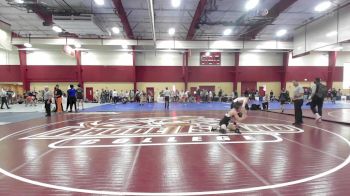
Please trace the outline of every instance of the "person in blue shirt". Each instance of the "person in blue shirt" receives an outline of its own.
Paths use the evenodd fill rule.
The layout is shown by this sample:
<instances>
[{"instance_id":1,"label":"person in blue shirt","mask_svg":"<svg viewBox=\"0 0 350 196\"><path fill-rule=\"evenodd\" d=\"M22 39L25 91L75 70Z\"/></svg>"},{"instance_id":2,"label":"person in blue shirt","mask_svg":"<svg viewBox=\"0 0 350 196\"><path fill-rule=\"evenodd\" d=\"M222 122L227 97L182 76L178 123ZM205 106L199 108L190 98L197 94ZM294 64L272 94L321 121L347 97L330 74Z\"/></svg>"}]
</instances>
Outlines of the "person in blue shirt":
<instances>
[{"instance_id":1,"label":"person in blue shirt","mask_svg":"<svg viewBox=\"0 0 350 196\"><path fill-rule=\"evenodd\" d=\"M70 85L70 89L67 91L68 99L68 104L70 107L69 113L70 112L72 112L72 108L74 104L75 112L77 112L76 102L77 100L76 96L77 92L75 88L74 90L74 85Z\"/></svg>"}]
</instances>

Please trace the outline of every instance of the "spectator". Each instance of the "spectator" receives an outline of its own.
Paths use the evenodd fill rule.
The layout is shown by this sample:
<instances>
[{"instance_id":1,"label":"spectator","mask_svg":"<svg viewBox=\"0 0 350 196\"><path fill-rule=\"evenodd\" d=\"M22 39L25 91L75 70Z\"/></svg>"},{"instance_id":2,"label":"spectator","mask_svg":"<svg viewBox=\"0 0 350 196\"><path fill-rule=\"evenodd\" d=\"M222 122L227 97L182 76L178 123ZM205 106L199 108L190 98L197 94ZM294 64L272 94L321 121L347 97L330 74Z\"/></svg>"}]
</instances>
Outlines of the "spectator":
<instances>
[{"instance_id":1,"label":"spectator","mask_svg":"<svg viewBox=\"0 0 350 196\"><path fill-rule=\"evenodd\" d=\"M262 109L265 111L267 111L269 108L269 101L271 101L271 96L269 100L269 98L267 94L265 94L267 95L263 97L262 105Z\"/></svg>"},{"instance_id":2,"label":"spectator","mask_svg":"<svg viewBox=\"0 0 350 196\"><path fill-rule=\"evenodd\" d=\"M337 92L335 88L333 88L331 92L331 99L333 104L337 103L336 102L337 96Z\"/></svg>"},{"instance_id":3,"label":"spectator","mask_svg":"<svg viewBox=\"0 0 350 196\"><path fill-rule=\"evenodd\" d=\"M218 93L219 98L219 102L223 102L222 101L223 92L221 88Z\"/></svg>"},{"instance_id":4,"label":"spectator","mask_svg":"<svg viewBox=\"0 0 350 196\"><path fill-rule=\"evenodd\" d=\"M8 106L7 99L7 93L6 89L1 89L0 93L1 101L1 109L4 109L3 106L5 104L8 110L9 109L11 108Z\"/></svg>"},{"instance_id":5,"label":"spectator","mask_svg":"<svg viewBox=\"0 0 350 196\"><path fill-rule=\"evenodd\" d=\"M282 87L281 93L279 97L280 104L281 106L281 110L283 114L285 108L285 104L287 100L287 91L283 88Z\"/></svg>"},{"instance_id":6,"label":"spectator","mask_svg":"<svg viewBox=\"0 0 350 196\"><path fill-rule=\"evenodd\" d=\"M325 85L321 84L320 78L316 78L313 85L312 84L311 101L310 106L312 111L315 115L315 120L320 122L322 119L322 111L324 99L327 95L327 88ZM317 106L317 110L316 108Z\"/></svg>"},{"instance_id":7,"label":"spectator","mask_svg":"<svg viewBox=\"0 0 350 196\"><path fill-rule=\"evenodd\" d=\"M271 89L270 94L270 101L274 101L273 100L274 93Z\"/></svg>"},{"instance_id":8,"label":"spectator","mask_svg":"<svg viewBox=\"0 0 350 196\"><path fill-rule=\"evenodd\" d=\"M117 91L114 89L112 93L113 101L114 105L115 104L117 103L118 95Z\"/></svg>"},{"instance_id":9,"label":"spectator","mask_svg":"<svg viewBox=\"0 0 350 196\"><path fill-rule=\"evenodd\" d=\"M67 91L68 97L68 104L70 109L69 112L72 112L72 108L74 104L75 112L77 112L76 101L76 88L75 90L74 85L70 85L70 89Z\"/></svg>"}]
</instances>

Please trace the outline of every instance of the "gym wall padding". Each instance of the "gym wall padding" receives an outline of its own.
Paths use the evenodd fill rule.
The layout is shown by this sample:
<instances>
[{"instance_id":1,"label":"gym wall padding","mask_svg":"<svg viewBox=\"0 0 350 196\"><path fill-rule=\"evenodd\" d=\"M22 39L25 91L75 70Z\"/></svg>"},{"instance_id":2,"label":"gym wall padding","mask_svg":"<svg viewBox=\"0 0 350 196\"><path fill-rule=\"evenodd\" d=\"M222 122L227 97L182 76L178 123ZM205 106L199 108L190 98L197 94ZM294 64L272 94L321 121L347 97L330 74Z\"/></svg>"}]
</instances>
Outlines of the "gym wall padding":
<instances>
[{"instance_id":1,"label":"gym wall padding","mask_svg":"<svg viewBox=\"0 0 350 196\"><path fill-rule=\"evenodd\" d=\"M21 82L20 71L20 66L16 65L0 65L0 82Z\"/></svg>"},{"instance_id":2,"label":"gym wall padding","mask_svg":"<svg viewBox=\"0 0 350 196\"><path fill-rule=\"evenodd\" d=\"M182 66L136 66L136 76L137 82L184 82L183 77L183 70Z\"/></svg>"},{"instance_id":3,"label":"gym wall padding","mask_svg":"<svg viewBox=\"0 0 350 196\"><path fill-rule=\"evenodd\" d=\"M134 71L136 67L130 66L82 66L82 77L85 82L133 82L135 77Z\"/></svg>"}]
</instances>

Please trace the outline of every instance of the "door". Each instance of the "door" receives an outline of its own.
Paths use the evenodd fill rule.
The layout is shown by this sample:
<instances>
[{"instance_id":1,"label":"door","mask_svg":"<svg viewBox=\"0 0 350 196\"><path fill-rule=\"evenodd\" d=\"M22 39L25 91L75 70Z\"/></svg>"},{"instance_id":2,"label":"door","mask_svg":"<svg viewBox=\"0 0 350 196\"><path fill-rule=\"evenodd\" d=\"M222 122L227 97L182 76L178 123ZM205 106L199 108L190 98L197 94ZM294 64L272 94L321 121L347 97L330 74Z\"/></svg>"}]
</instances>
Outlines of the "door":
<instances>
[{"instance_id":1,"label":"door","mask_svg":"<svg viewBox=\"0 0 350 196\"><path fill-rule=\"evenodd\" d=\"M86 92L85 90L86 94L85 92L86 96L86 99L89 101L93 101L93 96L94 98L93 93L93 88L91 87L86 87Z\"/></svg>"},{"instance_id":2,"label":"door","mask_svg":"<svg viewBox=\"0 0 350 196\"><path fill-rule=\"evenodd\" d=\"M241 95L244 95L244 93L247 89L249 92L254 91L255 91L257 86L257 82L241 82Z\"/></svg>"}]
</instances>

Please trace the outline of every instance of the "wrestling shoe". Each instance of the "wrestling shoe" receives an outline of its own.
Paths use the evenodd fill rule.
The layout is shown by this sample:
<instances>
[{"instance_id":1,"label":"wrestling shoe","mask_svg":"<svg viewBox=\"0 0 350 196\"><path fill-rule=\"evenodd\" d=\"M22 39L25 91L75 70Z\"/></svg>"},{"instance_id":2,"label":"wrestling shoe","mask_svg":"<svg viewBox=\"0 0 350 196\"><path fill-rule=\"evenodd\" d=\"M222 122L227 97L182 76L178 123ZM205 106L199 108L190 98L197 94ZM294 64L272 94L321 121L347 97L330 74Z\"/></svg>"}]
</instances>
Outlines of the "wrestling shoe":
<instances>
[{"instance_id":1,"label":"wrestling shoe","mask_svg":"<svg viewBox=\"0 0 350 196\"><path fill-rule=\"evenodd\" d=\"M234 130L235 133L240 134L241 134L240 130L238 128Z\"/></svg>"},{"instance_id":2,"label":"wrestling shoe","mask_svg":"<svg viewBox=\"0 0 350 196\"><path fill-rule=\"evenodd\" d=\"M224 129L219 129L219 132L222 134L226 134L226 130Z\"/></svg>"}]
</instances>

